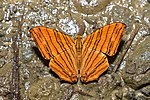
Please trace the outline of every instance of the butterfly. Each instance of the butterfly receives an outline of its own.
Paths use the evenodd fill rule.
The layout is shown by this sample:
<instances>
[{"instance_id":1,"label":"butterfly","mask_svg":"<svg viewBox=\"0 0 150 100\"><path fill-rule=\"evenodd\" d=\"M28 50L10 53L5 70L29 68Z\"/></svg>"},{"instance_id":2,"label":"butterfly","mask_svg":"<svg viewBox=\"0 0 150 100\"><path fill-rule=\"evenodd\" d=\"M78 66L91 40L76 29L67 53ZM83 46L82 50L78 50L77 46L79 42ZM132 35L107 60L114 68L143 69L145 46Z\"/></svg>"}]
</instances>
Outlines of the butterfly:
<instances>
[{"instance_id":1,"label":"butterfly","mask_svg":"<svg viewBox=\"0 0 150 100\"><path fill-rule=\"evenodd\" d=\"M106 55L111 56L115 55L126 27L125 23L121 23L117 22L119 23L112 23L104 26L100 28L88 35L87 35L83 40L81 35L77 35L75 40L73 39L68 35L51 28L47 28L42 26L38 26L33 28L29 30L42 55L46 60L50 60L49 65L53 72L55 72L60 78L60 79L68 82L73 83L77 82L79 80L84 83L86 83L92 81L97 80L102 73L108 69L109 64Z\"/></svg>"}]
</instances>

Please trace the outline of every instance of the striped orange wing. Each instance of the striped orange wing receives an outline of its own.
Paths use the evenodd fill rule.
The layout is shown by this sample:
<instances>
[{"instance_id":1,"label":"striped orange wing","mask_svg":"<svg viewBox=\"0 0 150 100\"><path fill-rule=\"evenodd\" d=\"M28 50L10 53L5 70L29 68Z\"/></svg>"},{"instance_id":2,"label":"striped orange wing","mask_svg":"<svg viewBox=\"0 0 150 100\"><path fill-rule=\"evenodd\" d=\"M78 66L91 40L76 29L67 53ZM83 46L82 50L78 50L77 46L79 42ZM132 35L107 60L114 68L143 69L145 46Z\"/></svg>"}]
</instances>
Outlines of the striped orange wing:
<instances>
[{"instance_id":1,"label":"striped orange wing","mask_svg":"<svg viewBox=\"0 0 150 100\"><path fill-rule=\"evenodd\" d=\"M62 80L67 81L72 83L77 81L77 72L75 56L76 51L75 48L75 43L73 39L67 35L50 28L42 27L35 27L30 30L31 34L35 41L42 55L45 59L50 60L49 66Z\"/></svg>"},{"instance_id":2,"label":"striped orange wing","mask_svg":"<svg viewBox=\"0 0 150 100\"><path fill-rule=\"evenodd\" d=\"M86 37L83 41L82 58L83 60L81 65L82 65L80 72L80 77L82 82L87 82L92 81L98 79L99 76L108 68L109 64L107 58L105 54L110 55L108 56L113 56L116 52L118 47L121 40L121 38L125 29L126 25L122 23L113 23L108 25L107 25L97 30L91 34Z\"/></svg>"}]
</instances>

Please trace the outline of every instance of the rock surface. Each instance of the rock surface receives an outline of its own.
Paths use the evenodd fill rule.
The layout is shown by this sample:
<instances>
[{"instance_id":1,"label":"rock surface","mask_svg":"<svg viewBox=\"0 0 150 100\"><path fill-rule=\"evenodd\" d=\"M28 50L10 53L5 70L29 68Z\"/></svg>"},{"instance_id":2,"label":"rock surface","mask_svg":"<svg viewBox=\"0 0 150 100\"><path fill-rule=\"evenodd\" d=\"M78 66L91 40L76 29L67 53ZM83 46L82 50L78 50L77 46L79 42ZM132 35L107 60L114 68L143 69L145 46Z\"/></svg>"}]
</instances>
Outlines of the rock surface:
<instances>
[{"instance_id":1,"label":"rock surface","mask_svg":"<svg viewBox=\"0 0 150 100\"><path fill-rule=\"evenodd\" d=\"M16 43L19 45L19 73L20 79L19 83L20 88L21 100L149 100L150 98L150 42L150 5L149 0L106 0L41 0L27 0L22 5L22 0L12 0L8 1L2 0L0 2L0 11L2 12L0 15L0 100L11 100L10 95L10 89L12 77L12 68L14 60L13 59L14 55L13 51L13 37L18 36ZM48 65L49 61L44 60L36 46L29 32L29 29L36 26L44 26L53 28L65 33L75 38L76 34L84 31L83 37L84 37L92 32L97 28L101 27L112 22L124 22L127 26L126 32L124 34L125 39L123 40L128 40L128 37L133 34L133 30L135 29L134 25L138 22L140 26L140 29L135 38L121 65L121 68L117 72L113 74L107 71L101 75L98 81L92 82L85 84L80 83L75 84L71 84L60 81L59 77L55 73L51 71ZM18 23L21 19L21 15L23 15L23 24L21 28L21 34L18 34ZM118 53L113 61L116 62L120 54ZM125 44L120 44L122 45L121 49L119 48L121 52ZM110 64L114 64L111 61ZM85 26L85 30L83 29Z\"/></svg>"}]
</instances>

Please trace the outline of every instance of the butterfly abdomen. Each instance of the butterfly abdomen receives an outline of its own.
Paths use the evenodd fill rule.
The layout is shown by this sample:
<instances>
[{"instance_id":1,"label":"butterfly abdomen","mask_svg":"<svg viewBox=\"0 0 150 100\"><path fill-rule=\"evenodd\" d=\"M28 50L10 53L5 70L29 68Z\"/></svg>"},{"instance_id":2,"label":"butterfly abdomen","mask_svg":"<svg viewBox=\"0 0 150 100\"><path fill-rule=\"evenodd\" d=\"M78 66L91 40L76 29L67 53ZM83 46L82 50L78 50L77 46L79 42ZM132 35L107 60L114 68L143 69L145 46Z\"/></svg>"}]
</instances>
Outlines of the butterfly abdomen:
<instances>
[{"instance_id":1,"label":"butterfly abdomen","mask_svg":"<svg viewBox=\"0 0 150 100\"><path fill-rule=\"evenodd\" d=\"M76 46L76 51L77 63L77 67L79 71L81 67L82 57L82 45L83 47L82 40L82 36L81 35L77 35L76 37L75 48Z\"/></svg>"}]
</instances>

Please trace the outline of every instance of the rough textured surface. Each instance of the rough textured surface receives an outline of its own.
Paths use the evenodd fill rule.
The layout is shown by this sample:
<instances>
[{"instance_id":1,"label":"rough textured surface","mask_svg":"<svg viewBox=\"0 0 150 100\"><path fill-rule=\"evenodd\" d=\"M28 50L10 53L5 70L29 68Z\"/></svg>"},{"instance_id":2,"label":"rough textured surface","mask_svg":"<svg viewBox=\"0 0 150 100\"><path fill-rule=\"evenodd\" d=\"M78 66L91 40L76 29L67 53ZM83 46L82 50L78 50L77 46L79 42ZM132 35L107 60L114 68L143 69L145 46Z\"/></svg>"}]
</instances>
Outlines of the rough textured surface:
<instances>
[{"instance_id":1,"label":"rough textured surface","mask_svg":"<svg viewBox=\"0 0 150 100\"><path fill-rule=\"evenodd\" d=\"M149 85L150 83L150 77L149 79L150 75L150 37L147 37L147 39L146 37L144 41L143 39L143 42L136 47L135 48L133 53L128 56L127 61L126 67L124 68L123 77L125 81L127 84L128 85L132 87L130 88L136 89L140 89Z\"/></svg>"},{"instance_id":2,"label":"rough textured surface","mask_svg":"<svg viewBox=\"0 0 150 100\"><path fill-rule=\"evenodd\" d=\"M19 46L20 53L19 51L20 88L21 98L23 100L78 100L146 100L150 99L150 43L150 5L149 0L41 0L27 0L22 4L21 4L23 0L1 0L0 3L0 70L0 100L8 100L10 92L13 58L13 42L12 38L17 35L18 23L21 19L21 16L24 12L23 20L22 31L21 37L17 39L17 43ZM127 40L130 36L135 28L134 25L139 22L140 29L135 38L121 65L121 69L112 75L110 71L105 72L99 79L97 82L93 82L86 84L76 83L78 84L72 84L61 82L57 75L49 69L48 65L49 61L44 60L35 45L29 32L29 29L35 26L44 26L53 28L66 33L74 38L78 32L83 32L85 25L85 30L83 36L84 37L89 34L97 28L105 25L112 22L121 22L126 23L127 27L123 40ZM110 61L110 64L114 64L113 63L118 60L119 52L113 60L114 62ZM122 43L119 49L120 53L124 48ZM88 7L88 12L84 9Z\"/></svg>"}]
</instances>

